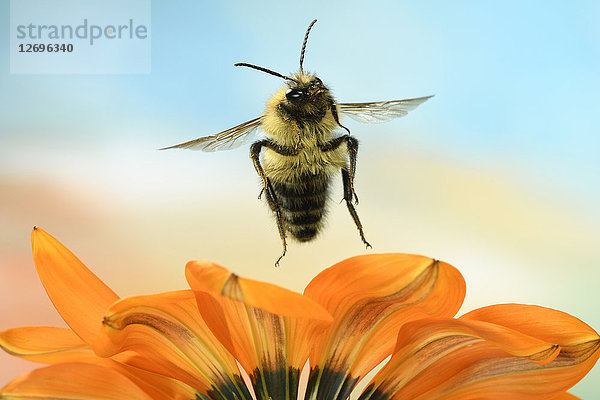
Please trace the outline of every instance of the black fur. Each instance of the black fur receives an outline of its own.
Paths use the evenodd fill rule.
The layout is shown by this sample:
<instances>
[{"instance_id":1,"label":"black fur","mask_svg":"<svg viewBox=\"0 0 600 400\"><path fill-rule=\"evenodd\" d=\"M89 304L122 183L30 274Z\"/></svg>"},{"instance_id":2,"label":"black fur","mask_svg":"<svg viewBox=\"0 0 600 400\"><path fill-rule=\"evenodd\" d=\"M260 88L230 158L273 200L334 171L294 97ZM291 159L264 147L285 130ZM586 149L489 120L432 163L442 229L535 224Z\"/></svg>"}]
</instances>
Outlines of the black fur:
<instances>
[{"instance_id":1,"label":"black fur","mask_svg":"<svg viewBox=\"0 0 600 400\"><path fill-rule=\"evenodd\" d=\"M318 232L319 225L325 213L325 207L328 195L328 190L329 182L326 176L316 175L302 175L292 182L272 181L273 189L283 215L286 230L296 239L302 242L312 240Z\"/></svg>"}]
</instances>

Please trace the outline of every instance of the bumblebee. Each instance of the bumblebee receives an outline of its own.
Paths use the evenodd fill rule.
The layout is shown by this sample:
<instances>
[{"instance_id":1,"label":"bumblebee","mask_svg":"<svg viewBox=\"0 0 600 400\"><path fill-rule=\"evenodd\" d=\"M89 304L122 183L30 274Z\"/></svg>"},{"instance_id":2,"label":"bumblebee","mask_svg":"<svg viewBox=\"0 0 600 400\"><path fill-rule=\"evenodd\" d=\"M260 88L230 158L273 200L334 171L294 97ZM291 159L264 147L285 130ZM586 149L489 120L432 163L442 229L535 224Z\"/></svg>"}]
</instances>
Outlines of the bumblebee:
<instances>
[{"instance_id":1,"label":"bumblebee","mask_svg":"<svg viewBox=\"0 0 600 400\"><path fill-rule=\"evenodd\" d=\"M309 33L317 19L310 23L303 40L300 56L300 67L297 73L287 76L263 67L246 63L238 63L234 65L252 68L285 79L286 85L275 93L268 101L263 115L222 132L165 148L164 149L182 148L207 151L215 151L231 149L254 140L250 147L250 157L262 182L262 187L259 198L263 195L274 215L284 251L276 261L276 267L287 251L287 234L301 243L313 240L322 229L332 179L340 173L343 186L343 199L358 230L361 239L367 248L371 247L364 235L363 227L355 208L358 201L354 185L358 147L358 141L350 134L350 130L340 123L340 116L347 116L364 123L379 123L403 116L433 96L401 100L364 103L337 103L326 85L316 75L303 71L303 62ZM265 137L255 140L260 129ZM338 128L346 132L340 135Z\"/></svg>"}]
</instances>

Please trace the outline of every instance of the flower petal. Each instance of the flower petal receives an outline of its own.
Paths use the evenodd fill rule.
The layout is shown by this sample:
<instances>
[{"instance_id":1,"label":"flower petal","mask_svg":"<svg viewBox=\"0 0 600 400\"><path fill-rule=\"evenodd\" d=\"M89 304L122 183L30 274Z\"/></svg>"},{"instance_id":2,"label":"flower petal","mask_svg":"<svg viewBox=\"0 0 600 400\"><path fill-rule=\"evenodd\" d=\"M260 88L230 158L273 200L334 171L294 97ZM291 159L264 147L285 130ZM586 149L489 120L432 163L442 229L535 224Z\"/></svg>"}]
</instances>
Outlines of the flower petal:
<instances>
[{"instance_id":1,"label":"flower petal","mask_svg":"<svg viewBox=\"0 0 600 400\"><path fill-rule=\"evenodd\" d=\"M118 361L111 359L103 359L97 358L99 364L115 370L130 380L139 387L152 398L160 400L166 399L179 400L189 400L198 398L199 392L180 381L162 375L131 366L139 363L139 356L122 353L116 357Z\"/></svg>"},{"instance_id":2,"label":"flower petal","mask_svg":"<svg viewBox=\"0 0 600 400\"><path fill-rule=\"evenodd\" d=\"M534 305L512 304L499 304L472 310L459 318L464 319L484 321L508 327L523 333L534 336L546 341L557 343L563 346L576 345L586 341L598 340L599 336L591 327L575 317L561 311Z\"/></svg>"},{"instance_id":3,"label":"flower petal","mask_svg":"<svg viewBox=\"0 0 600 400\"><path fill-rule=\"evenodd\" d=\"M328 312L315 302L299 294L273 285L239 277L224 268L210 262L194 261L186 265L186 277L195 294L199 309L206 323L223 344L236 358L248 373L258 398L266 398L281 399L296 398L300 372L308 358L311 341L331 323L332 319Z\"/></svg>"},{"instance_id":4,"label":"flower petal","mask_svg":"<svg viewBox=\"0 0 600 400\"><path fill-rule=\"evenodd\" d=\"M82 363L62 363L38 369L21 376L6 385L0 392L0 397L13 400L49 399L58 400L133 400L137 399L144 400L152 399L131 381L113 369L97 365Z\"/></svg>"},{"instance_id":5,"label":"flower petal","mask_svg":"<svg viewBox=\"0 0 600 400\"><path fill-rule=\"evenodd\" d=\"M323 307L301 294L285 289L273 284L240 277L232 273L225 268L209 261L197 260L189 262L186 266L186 277L190 285L194 283L193 289L219 296L224 296L255 308L260 308L270 313L285 316L302 319L320 320L327 324L332 323L332 317Z\"/></svg>"},{"instance_id":6,"label":"flower petal","mask_svg":"<svg viewBox=\"0 0 600 400\"><path fill-rule=\"evenodd\" d=\"M550 399L564 392L582 378L594 364L600 355L600 339L581 321L576 329L576 319L566 314L538 307L522 306L522 314L517 305L511 305L510 309L515 312L516 320L503 325L471 318L451 319L428 319L407 324L399 332L397 345L389 362L375 377L363 394L361 400L380 397L422 399L436 398L445 399L513 398ZM581 333L578 340L572 333L564 335L567 341L559 340L563 333L552 335L544 330L549 322L538 317L554 315L553 326L561 331L562 321ZM517 326L524 315L531 319L525 323L530 329L515 330L511 325ZM493 310L486 312L474 312L471 317L478 315L494 315ZM535 325L536 319L541 327L536 332Z\"/></svg>"},{"instance_id":7,"label":"flower petal","mask_svg":"<svg viewBox=\"0 0 600 400\"><path fill-rule=\"evenodd\" d=\"M449 264L421 256L405 254L380 254L354 257L343 261L325 270L312 280L305 290L305 294L325 307L334 317L334 323L323 338L317 341L311 355L311 373L308 390L326 398L337 396L343 398L348 395L358 380L392 353L399 328L405 323L428 316L453 316L461 306L466 290L464 280L458 271Z\"/></svg>"},{"instance_id":8,"label":"flower petal","mask_svg":"<svg viewBox=\"0 0 600 400\"><path fill-rule=\"evenodd\" d=\"M565 392L558 394L558 395L551 398L551 400L580 400L580 398L571 394L567 392Z\"/></svg>"},{"instance_id":9,"label":"flower petal","mask_svg":"<svg viewBox=\"0 0 600 400\"><path fill-rule=\"evenodd\" d=\"M63 319L84 342L92 344L101 327L102 318L110 305L117 300L118 296L84 265L79 259L57 240L41 228L35 228L31 234L34 262L41 281L50 299Z\"/></svg>"},{"instance_id":10,"label":"flower petal","mask_svg":"<svg viewBox=\"0 0 600 400\"><path fill-rule=\"evenodd\" d=\"M97 352L105 357L131 350L141 356L127 361L130 365L181 381L201 392L207 393L214 399L222 398L222 393L234 393L241 399L250 397L241 377L234 359L212 334L199 314L193 292L189 290L146 296L138 296L125 298L115 303L108 312L104 320L104 341L97 343Z\"/></svg>"},{"instance_id":11,"label":"flower petal","mask_svg":"<svg viewBox=\"0 0 600 400\"><path fill-rule=\"evenodd\" d=\"M0 345L4 350L13 355L32 361L47 363L87 363L109 367L117 371L129 379L154 399L180 399L184 400L193 399L197 392L181 382L128 365L126 363L136 363L137 356L119 354L116 358L120 361L99 357L76 335L69 329L52 327L25 327L21 328L15 328L0 332Z\"/></svg>"},{"instance_id":12,"label":"flower petal","mask_svg":"<svg viewBox=\"0 0 600 400\"><path fill-rule=\"evenodd\" d=\"M52 363L82 361L96 358L94 352L70 329L54 327L20 327L6 330L0 333L0 347L10 354L19 357L32 361L44 363Z\"/></svg>"}]
</instances>

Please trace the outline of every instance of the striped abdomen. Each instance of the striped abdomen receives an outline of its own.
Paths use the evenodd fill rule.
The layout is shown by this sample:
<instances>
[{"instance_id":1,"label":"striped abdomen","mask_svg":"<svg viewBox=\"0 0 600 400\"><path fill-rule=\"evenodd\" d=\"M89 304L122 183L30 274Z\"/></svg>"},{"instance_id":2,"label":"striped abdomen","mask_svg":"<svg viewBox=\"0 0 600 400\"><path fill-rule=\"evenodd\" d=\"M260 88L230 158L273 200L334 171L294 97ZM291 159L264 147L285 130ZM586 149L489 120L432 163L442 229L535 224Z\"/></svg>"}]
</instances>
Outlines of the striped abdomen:
<instances>
[{"instance_id":1,"label":"striped abdomen","mask_svg":"<svg viewBox=\"0 0 600 400\"><path fill-rule=\"evenodd\" d=\"M287 181L271 179L272 185L282 212L286 231L290 233L296 240L303 242L312 240L318 233L322 225L322 220L325 213L325 207L328 194L329 177L325 173L315 174L317 175L308 174L295 177L293 181Z\"/></svg>"}]
</instances>

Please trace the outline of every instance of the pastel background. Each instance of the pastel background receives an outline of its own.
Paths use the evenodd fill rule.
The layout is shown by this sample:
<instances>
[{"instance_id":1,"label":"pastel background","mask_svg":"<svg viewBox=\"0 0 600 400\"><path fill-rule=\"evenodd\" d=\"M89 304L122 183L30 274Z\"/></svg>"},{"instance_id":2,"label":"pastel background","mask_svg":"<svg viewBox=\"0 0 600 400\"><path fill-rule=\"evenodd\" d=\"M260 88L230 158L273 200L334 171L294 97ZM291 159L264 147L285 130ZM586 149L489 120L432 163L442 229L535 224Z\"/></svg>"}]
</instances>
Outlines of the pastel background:
<instances>
[{"instance_id":1,"label":"pastel background","mask_svg":"<svg viewBox=\"0 0 600 400\"><path fill-rule=\"evenodd\" d=\"M302 245L291 243L280 268L272 266L280 251L280 239L266 205L257 199L260 186L245 148L215 153L155 149L217 132L260 115L269 96L283 84L278 78L232 65L236 62L252 62L286 74L297 70L302 37L309 22L317 17L306 51L305 69L317 72L342 103L437 95L404 118L380 125L365 125L349 120L344 121L361 143L356 188L361 201L357 209L374 252L413 252L437 258L458 266L467 281L468 293L463 311L503 301L539 304L569 312L600 331L599 287L600 277L600 172L598 122L600 83L600 8L599 2L518 1L326 2L248 2L152 1L152 73L144 75L9 75L8 2L0 3L2 34L0 57L0 330L23 325L64 325L39 284L30 255L30 230L37 224L58 238L121 296L186 288L184 265L189 259L211 259L244 276L265 280L299 291L325 266L365 251L341 198L341 181L337 179L326 230L316 242ZM35 366L0 353L0 385ZM571 392L589 400L600 394L600 370L598 366Z\"/></svg>"}]
</instances>

